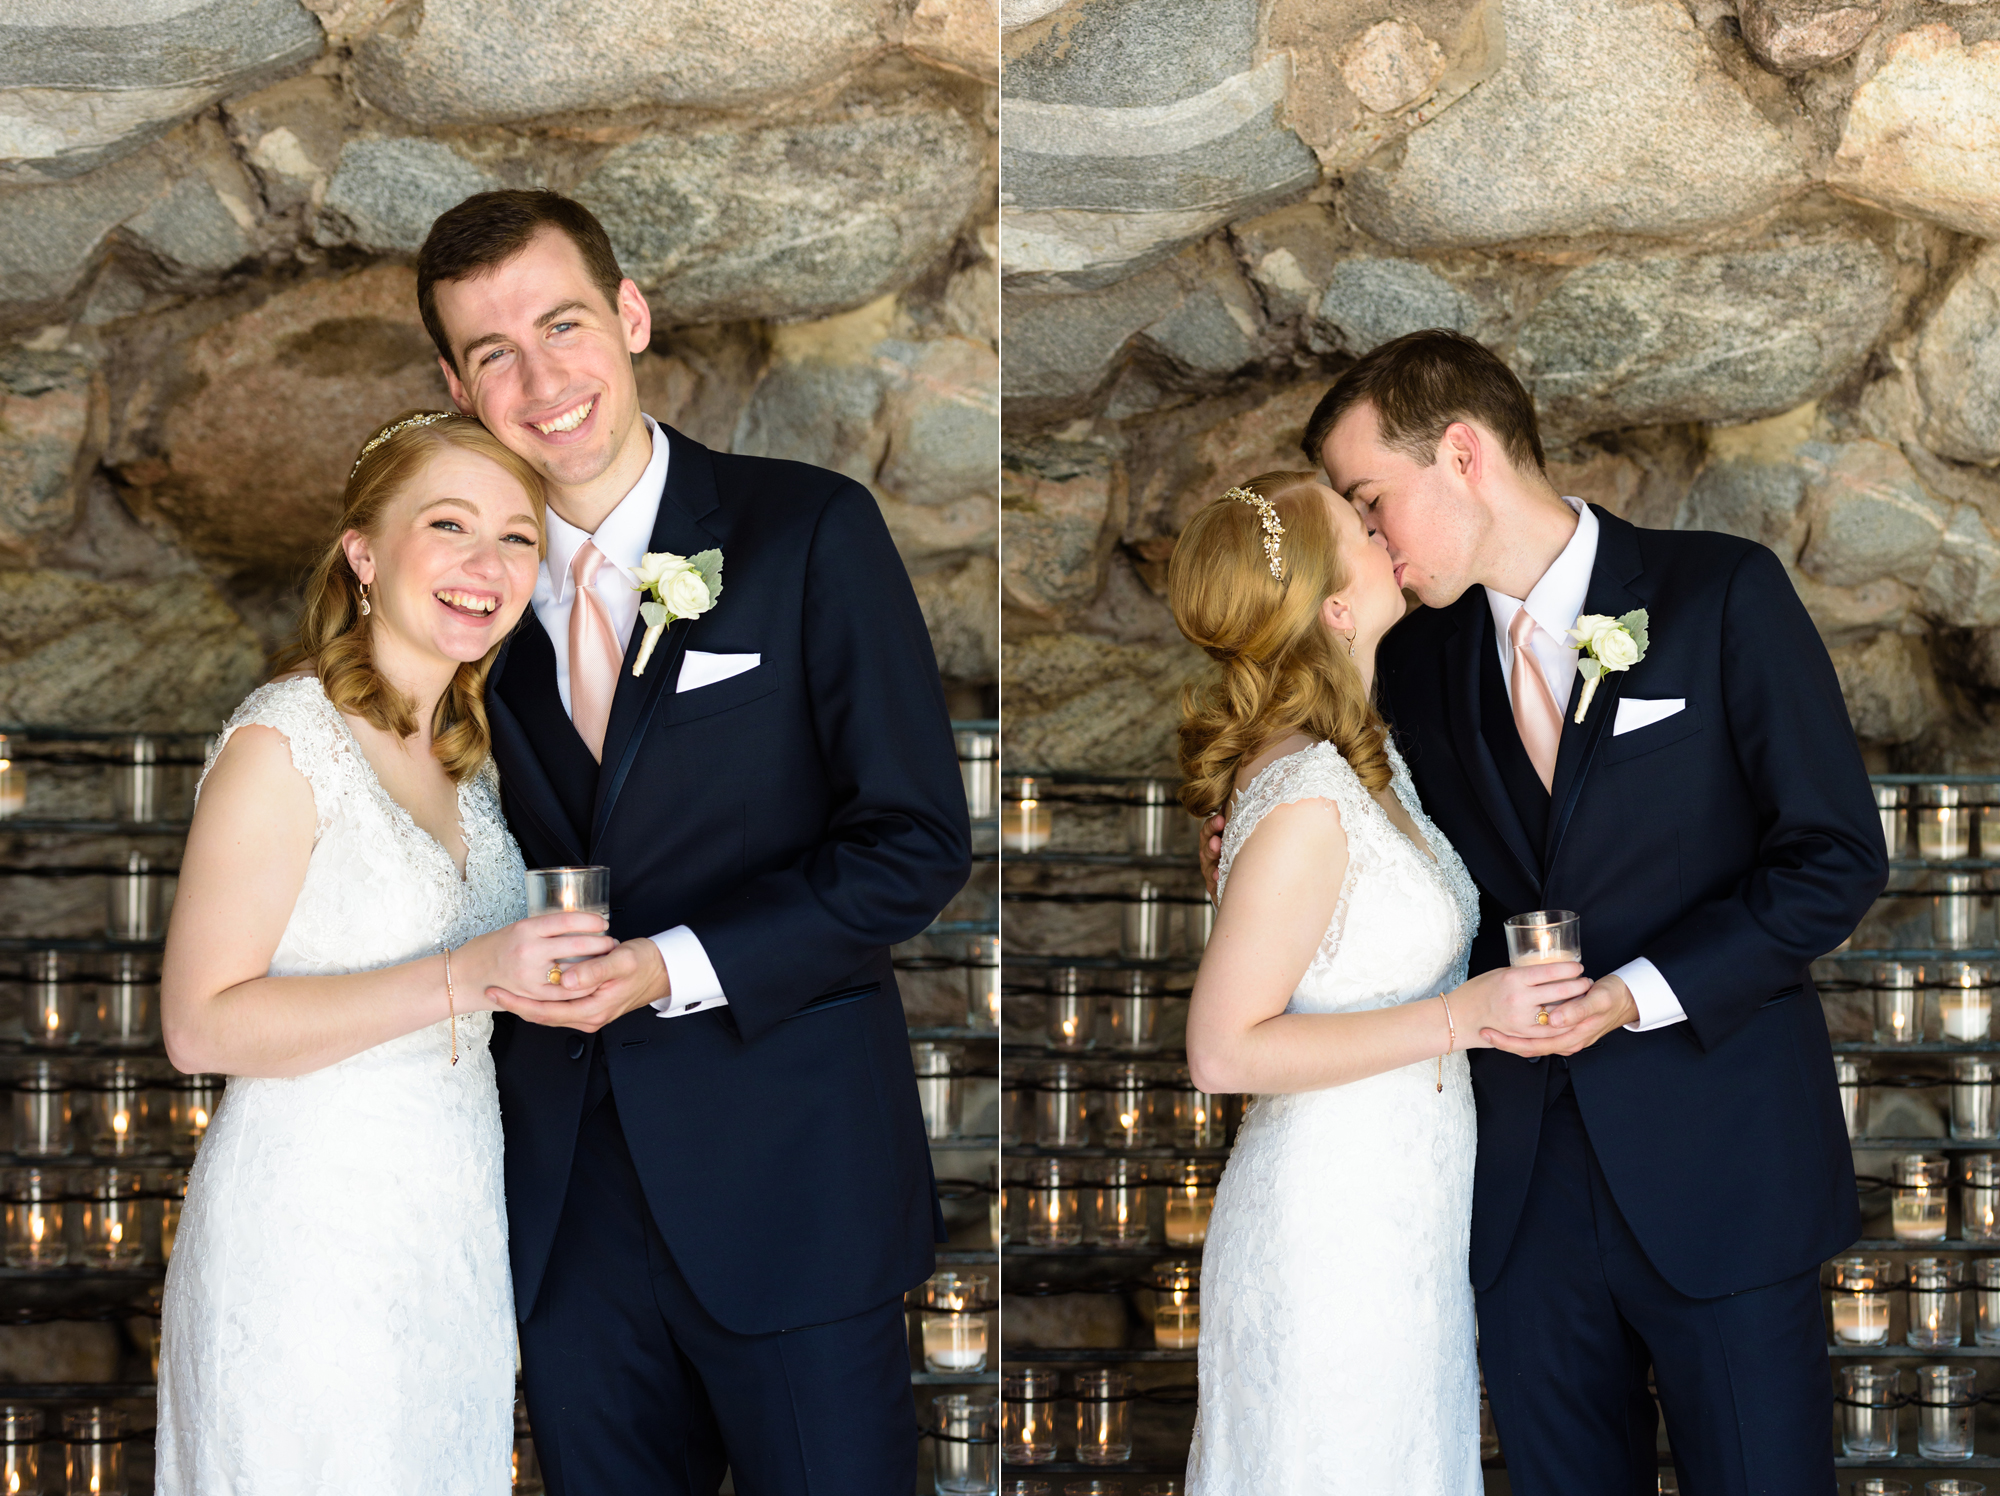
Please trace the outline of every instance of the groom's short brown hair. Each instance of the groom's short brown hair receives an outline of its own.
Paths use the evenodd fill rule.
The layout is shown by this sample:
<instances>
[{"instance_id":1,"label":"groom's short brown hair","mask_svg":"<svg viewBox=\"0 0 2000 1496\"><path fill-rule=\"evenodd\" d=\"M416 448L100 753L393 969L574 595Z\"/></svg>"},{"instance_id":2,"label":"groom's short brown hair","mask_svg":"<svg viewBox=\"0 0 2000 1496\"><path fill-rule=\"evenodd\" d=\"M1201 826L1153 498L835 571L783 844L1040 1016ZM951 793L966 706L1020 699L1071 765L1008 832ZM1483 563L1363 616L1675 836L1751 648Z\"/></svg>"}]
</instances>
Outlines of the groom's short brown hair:
<instances>
[{"instance_id":1,"label":"groom's short brown hair","mask_svg":"<svg viewBox=\"0 0 2000 1496\"><path fill-rule=\"evenodd\" d=\"M1382 444L1427 466L1434 462L1445 431L1455 421L1476 420L1499 437L1508 458L1518 467L1545 470L1545 457L1532 401L1513 371L1490 349L1471 337L1449 329L1429 329L1402 335L1366 353L1336 379L1309 419L1301 446L1310 464L1322 465L1324 443L1340 417L1363 402L1376 408Z\"/></svg>"},{"instance_id":2,"label":"groom's short brown hair","mask_svg":"<svg viewBox=\"0 0 2000 1496\"><path fill-rule=\"evenodd\" d=\"M465 279L509 261L544 227L562 232L576 247L592 282L615 310L623 275L606 231L586 207L551 190L511 189L475 194L448 210L434 222L420 250L417 263L417 291L420 315L439 353L455 371L459 367L436 307L435 288L438 282Z\"/></svg>"}]
</instances>

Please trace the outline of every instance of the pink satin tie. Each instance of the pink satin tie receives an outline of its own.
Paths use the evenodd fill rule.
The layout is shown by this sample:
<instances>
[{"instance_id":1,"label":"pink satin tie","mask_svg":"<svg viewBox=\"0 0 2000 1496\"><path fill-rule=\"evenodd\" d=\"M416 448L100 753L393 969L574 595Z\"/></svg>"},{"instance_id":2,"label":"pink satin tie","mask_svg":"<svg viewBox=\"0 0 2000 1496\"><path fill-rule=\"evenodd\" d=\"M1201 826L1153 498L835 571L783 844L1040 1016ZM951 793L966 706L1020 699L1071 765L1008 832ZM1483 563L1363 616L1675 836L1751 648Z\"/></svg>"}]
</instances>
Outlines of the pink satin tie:
<instances>
[{"instance_id":1,"label":"pink satin tie","mask_svg":"<svg viewBox=\"0 0 2000 1496\"><path fill-rule=\"evenodd\" d=\"M1510 691L1516 728L1530 761L1546 790L1551 790L1562 730L1561 714L1537 660L1528 644L1539 625L1523 606L1516 613L1507 630L1513 650Z\"/></svg>"},{"instance_id":2,"label":"pink satin tie","mask_svg":"<svg viewBox=\"0 0 2000 1496\"><path fill-rule=\"evenodd\" d=\"M569 619L568 642L570 706L573 725L596 759L602 761L603 743L624 654L604 606L592 585L606 560L591 542L585 541L572 558L571 573L575 591Z\"/></svg>"}]
</instances>

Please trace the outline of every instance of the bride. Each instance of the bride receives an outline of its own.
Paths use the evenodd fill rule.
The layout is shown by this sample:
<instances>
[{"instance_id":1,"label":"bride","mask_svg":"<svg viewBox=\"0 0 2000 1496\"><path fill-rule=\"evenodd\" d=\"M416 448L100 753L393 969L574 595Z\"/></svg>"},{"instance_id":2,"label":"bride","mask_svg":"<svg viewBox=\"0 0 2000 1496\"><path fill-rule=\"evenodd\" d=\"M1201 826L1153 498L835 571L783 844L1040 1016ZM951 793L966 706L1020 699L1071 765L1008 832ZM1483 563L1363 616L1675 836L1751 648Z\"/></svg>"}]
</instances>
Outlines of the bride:
<instances>
[{"instance_id":1,"label":"bride","mask_svg":"<svg viewBox=\"0 0 2000 1496\"><path fill-rule=\"evenodd\" d=\"M536 991L553 962L599 955L613 946L597 916L573 913L526 919L523 861L501 818L480 696L487 666L530 600L542 548L543 489L536 473L470 418L428 412L396 421L366 443L347 483L339 532L309 576L291 672L252 693L234 715L205 774L180 876L163 969L163 1024L170 1057L181 1070L231 1076L192 1172L163 1305L157 1443L158 1493L423 1491L428 1496L498 1496L509 1489L515 1355L488 987Z\"/></svg>"},{"instance_id":2,"label":"bride","mask_svg":"<svg viewBox=\"0 0 2000 1496\"><path fill-rule=\"evenodd\" d=\"M1255 1093L1217 1194L1203 1261L1198 1415L1187 1475L1188 1496L1476 1495L1481 1489L1473 1302L1467 1265L1475 1138L1473 1102L1464 1054L1487 1028L1520 1030L1538 1006L1577 997L1589 988L1575 963L1495 971L1464 980L1479 905L1473 882L1418 802L1409 775L1371 702L1376 645L1405 609L1388 552L1344 501L1308 473L1270 473L1208 505L1188 525L1170 562L1169 598L1178 627L1221 665L1213 682L1189 694L1180 736L1185 808L1203 818L1227 807L1217 919L1193 989L1186 1036L1190 1071L1203 1091Z\"/></svg>"}]
</instances>

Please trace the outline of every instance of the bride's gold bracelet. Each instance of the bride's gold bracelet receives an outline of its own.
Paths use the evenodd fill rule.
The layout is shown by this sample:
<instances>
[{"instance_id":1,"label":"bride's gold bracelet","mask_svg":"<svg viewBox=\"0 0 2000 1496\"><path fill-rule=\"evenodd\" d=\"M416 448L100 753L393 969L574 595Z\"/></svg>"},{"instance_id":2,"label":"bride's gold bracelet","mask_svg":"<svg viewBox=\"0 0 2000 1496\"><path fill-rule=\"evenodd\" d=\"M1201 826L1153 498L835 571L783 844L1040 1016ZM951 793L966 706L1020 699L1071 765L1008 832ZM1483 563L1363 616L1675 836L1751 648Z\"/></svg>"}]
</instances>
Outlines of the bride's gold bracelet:
<instances>
[{"instance_id":1,"label":"bride's gold bracelet","mask_svg":"<svg viewBox=\"0 0 2000 1496\"><path fill-rule=\"evenodd\" d=\"M451 969L451 948L447 945L443 948L445 980L451 1028L451 1044L450 1065L454 1067L458 1062L458 1048L456 1035L455 997Z\"/></svg>"},{"instance_id":2,"label":"bride's gold bracelet","mask_svg":"<svg viewBox=\"0 0 2000 1496\"><path fill-rule=\"evenodd\" d=\"M1455 1050L1456 1042L1456 1033L1455 1022L1450 1009L1447 995L1441 992L1439 998L1444 1007L1449 1030L1449 1041L1447 1051L1439 1057L1436 1090L1441 1094L1443 1087L1442 1073L1443 1059Z\"/></svg>"}]
</instances>

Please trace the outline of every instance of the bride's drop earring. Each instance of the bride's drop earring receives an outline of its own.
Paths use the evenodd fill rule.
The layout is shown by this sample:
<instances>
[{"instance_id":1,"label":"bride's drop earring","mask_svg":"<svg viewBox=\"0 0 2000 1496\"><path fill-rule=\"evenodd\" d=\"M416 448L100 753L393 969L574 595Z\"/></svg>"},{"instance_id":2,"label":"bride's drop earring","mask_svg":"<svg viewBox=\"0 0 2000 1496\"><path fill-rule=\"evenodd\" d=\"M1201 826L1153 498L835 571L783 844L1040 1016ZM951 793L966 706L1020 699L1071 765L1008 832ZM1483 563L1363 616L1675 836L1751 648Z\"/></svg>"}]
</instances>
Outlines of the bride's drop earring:
<instances>
[{"instance_id":1,"label":"bride's drop earring","mask_svg":"<svg viewBox=\"0 0 2000 1496\"><path fill-rule=\"evenodd\" d=\"M1354 659L1356 652L1356 638L1358 634L1358 630L1350 632L1347 638L1350 659Z\"/></svg>"},{"instance_id":2,"label":"bride's drop earring","mask_svg":"<svg viewBox=\"0 0 2000 1496\"><path fill-rule=\"evenodd\" d=\"M368 583L358 583L360 594L360 614L365 617L370 615L372 610L368 595ZM1350 642L1350 653L1352 653L1352 647Z\"/></svg>"}]
</instances>

